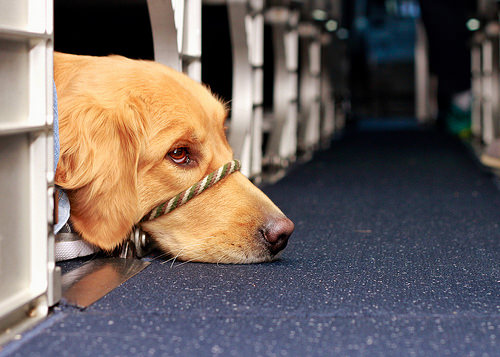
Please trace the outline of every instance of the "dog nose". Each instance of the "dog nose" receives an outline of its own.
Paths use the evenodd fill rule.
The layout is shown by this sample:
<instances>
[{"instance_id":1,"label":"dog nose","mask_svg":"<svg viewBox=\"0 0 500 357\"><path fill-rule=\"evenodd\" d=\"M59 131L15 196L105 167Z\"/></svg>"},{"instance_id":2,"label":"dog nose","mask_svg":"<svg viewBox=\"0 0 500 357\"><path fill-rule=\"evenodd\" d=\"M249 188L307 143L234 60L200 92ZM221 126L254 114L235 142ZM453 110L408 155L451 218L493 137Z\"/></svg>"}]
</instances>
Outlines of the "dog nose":
<instances>
[{"instance_id":1,"label":"dog nose","mask_svg":"<svg viewBox=\"0 0 500 357\"><path fill-rule=\"evenodd\" d=\"M288 240L294 229L294 223L289 219L285 217L281 217L279 218L275 218L268 222L266 226L263 230L263 235L268 244L268 248L273 255L277 254L277 253L285 248L287 244Z\"/></svg>"}]
</instances>

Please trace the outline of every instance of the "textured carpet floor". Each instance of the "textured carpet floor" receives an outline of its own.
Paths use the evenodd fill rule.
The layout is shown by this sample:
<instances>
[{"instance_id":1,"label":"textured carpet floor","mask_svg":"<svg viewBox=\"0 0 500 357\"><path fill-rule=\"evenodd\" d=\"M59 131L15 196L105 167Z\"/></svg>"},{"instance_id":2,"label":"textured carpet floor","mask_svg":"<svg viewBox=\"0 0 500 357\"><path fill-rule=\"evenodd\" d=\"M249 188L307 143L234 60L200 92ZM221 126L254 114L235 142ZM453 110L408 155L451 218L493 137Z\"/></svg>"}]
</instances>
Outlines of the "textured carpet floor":
<instances>
[{"instance_id":1,"label":"textured carpet floor","mask_svg":"<svg viewBox=\"0 0 500 357\"><path fill-rule=\"evenodd\" d=\"M371 132L342 140L265 191L296 223L296 230L281 260L275 263L255 265L163 264L158 260L145 270L84 311L61 307L40 326L6 347L1 356L330 356L500 356L500 194L491 177L481 172L459 145L432 132L420 131L400 131L391 133Z\"/></svg>"}]
</instances>

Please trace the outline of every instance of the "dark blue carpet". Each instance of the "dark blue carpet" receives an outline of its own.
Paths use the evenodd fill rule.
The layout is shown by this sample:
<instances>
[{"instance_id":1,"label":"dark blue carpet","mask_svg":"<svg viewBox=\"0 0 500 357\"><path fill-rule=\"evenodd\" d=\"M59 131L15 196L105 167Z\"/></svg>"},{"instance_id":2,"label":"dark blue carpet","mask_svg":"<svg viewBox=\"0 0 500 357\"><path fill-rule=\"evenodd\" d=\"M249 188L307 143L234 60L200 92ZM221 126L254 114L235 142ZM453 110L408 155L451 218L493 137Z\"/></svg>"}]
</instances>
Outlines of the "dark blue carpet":
<instances>
[{"instance_id":1,"label":"dark blue carpet","mask_svg":"<svg viewBox=\"0 0 500 357\"><path fill-rule=\"evenodd\" d=\"M165 264L158 261L85 311L61 307L43 324L6 348L0 356L330 356L500 356L500 194L491 177L480 170L460 145L433 132L421 131L396 131L391 133L375 132L361 134L338 142L328 151L317 154L313 161L298 167L280 182L264 190L296 222L296 230L281 260L275 263L255 265Z\"/></svg>"}]
</instances>

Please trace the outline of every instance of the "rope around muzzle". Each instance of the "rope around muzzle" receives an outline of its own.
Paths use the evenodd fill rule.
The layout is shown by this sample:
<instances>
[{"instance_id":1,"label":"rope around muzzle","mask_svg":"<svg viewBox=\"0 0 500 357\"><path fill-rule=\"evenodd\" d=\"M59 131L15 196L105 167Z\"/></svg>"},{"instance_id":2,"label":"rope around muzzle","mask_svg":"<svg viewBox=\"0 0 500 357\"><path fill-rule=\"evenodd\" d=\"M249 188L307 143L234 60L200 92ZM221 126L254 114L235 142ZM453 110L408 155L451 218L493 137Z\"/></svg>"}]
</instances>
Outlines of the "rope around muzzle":
<instances>
[{"instance_id":1,"label":"rope around muzzle","mask_svg":"<svg viewBox=\"0 0 500 357\"><path fill-rule=\"evenodd\" d=\"M215 171L206 176L201 180L193 185L189 188L156 207L143 217L142 221L150 221L161 216L166 214L183 205L196 196L200 194L234 172L239 171L241 167L240 161L235 159L227 163Z\"/></svg>"}]
</instances>

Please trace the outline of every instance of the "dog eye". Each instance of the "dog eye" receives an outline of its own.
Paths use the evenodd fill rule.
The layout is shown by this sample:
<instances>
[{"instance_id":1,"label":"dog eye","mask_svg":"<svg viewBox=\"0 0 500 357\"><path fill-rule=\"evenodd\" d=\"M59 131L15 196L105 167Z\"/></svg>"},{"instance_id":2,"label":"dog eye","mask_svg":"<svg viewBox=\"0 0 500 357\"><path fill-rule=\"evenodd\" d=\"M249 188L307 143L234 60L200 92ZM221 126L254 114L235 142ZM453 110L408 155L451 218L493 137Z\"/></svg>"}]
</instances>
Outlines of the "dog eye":
<instances>
[{"instance_id":1,"label":"dog eye","mask_svg":"<svg viewBox=\"0 0 500 357\"><path fill-rule=\"evenodd\" d=\"M168 153L169 156L175 164L186 164L190 162L189 153L187 148L183 147L179 148L177 148Z\"/></svg>"}]
</instances>

